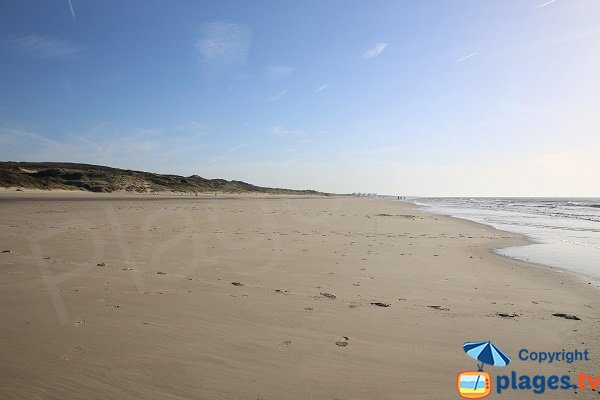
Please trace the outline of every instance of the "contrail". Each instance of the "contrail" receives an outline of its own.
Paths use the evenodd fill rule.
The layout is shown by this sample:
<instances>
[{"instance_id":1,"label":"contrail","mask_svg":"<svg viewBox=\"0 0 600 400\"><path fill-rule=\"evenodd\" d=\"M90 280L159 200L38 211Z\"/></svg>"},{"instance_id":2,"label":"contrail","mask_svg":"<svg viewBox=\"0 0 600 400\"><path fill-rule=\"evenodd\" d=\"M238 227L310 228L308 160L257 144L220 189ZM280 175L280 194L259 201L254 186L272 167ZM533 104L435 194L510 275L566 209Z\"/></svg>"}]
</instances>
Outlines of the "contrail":
<instances>
[{"instance_id":1,"label":"contrail","mask_svg":"<svg viewBox=\"0 0 600 400\"><path fill-rule=\"evenodd\" d=\"M75 12L73 7L72 2L71 0L67 0L70 10L72 17L76 22L76 17Z\"/></svg>"},{"instance_id":2,"label":"contrail","mask_svg":"<svg viewBox=\"0 0 600 400\"><path fill-rule=\"evenodd\" d=\"M456 60L455 62L461 62L477 55L477 53L472 53Z\"/></svg>"},{"instance_id":3,"label":"contrail","mask_svg":"<svg viewBox=\"0 0 600 400\"><path fill-rule=\"evenodd\" d=\"M545 3L537 5L536 8L541 8L551 4L555 2L557 0L550 0Z\"/></svg>"},{"instance_id":4,"label":"contrail","mask_svg":"<svg viewBox=\"0 0 600 400\"><path fill-rule=\"evenodd\" d=\"M322 91L326 89L331 86L328 82L327 84L324 84L316 89L315 92L317 92L317 93Z\"/></svg>"}]
</instances>

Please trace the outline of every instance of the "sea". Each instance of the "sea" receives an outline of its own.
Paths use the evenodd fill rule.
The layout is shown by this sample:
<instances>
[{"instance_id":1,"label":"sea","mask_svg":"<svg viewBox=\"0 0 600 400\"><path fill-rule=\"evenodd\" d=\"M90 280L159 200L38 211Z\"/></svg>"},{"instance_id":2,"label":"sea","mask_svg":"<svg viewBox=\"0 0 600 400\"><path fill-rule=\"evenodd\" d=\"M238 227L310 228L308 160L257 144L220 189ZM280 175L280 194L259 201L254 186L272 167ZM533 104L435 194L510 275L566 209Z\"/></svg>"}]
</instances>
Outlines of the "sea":
<instances>
[{"instance_id":1,"label":"sea","mask_svg":"<svg viewBox=\"0 0 600 400\"><path fill-rule=\"evenodd\" d=\"M488 225L501 230L517 233L526 236L533 244L497 249L497 253L518 259L573 271L600 279L600 198L413 198L413 202L430 212L452 216Z\"/></svg>"}]
</instances>

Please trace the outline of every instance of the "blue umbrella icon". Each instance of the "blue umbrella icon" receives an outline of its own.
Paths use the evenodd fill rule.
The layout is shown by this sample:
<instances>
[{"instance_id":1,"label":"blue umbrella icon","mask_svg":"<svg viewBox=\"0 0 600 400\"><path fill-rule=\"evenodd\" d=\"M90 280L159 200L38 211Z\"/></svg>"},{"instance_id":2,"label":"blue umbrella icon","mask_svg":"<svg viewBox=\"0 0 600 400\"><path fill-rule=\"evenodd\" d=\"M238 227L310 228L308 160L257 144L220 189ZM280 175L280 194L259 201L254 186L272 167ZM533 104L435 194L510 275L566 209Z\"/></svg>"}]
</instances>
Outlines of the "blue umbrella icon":
<instances>
[{"instance_id":1,"label":"blue umbrella icon","mask_svg":"<svg viewBox=\"0 0 600 400\"><path fill-rule=\"evenodd\" d=\"M464 351L471 357L481 362L481 365L478 365L478 371L483 371L483 365L487 364L495 366L505 366L510 363L511 359L498 348L489 341L484 342L466 342L463 346ZM480 376L478 376L474 387L477 388L477 386Z\"/></svg>"},{"instance_id":2,"label":"blue umbrella icon","mask_svg":"<svg viewBox=\"0 0 600 400\"><path fill-rule=\"evenodd\" d=\"M484 342L466 342L463 346L464 351L471 357L481 362L480 367L478 364L478 370L483 371L483 365L486 364L494 366L505 366L510 363L511 359L493 344L489 341Z\"/></svg>"},{"instance_id":3,"label":"blue umbrella icon","mask_svg":"<svg viewBox=\"0 0 600 400\"><path fill-rule=\"evenodd\" d=\"M478 371L483 371L483 364L493 365L499 367L506 367L510 361L510 357L505 354L488 340L487 342L467 342L463 344L463 348L468 355L478 361L481 361L481 365L477 365ZM479 382L479 374L475 383L475 388Z\"/></svg>"}]
</instances>

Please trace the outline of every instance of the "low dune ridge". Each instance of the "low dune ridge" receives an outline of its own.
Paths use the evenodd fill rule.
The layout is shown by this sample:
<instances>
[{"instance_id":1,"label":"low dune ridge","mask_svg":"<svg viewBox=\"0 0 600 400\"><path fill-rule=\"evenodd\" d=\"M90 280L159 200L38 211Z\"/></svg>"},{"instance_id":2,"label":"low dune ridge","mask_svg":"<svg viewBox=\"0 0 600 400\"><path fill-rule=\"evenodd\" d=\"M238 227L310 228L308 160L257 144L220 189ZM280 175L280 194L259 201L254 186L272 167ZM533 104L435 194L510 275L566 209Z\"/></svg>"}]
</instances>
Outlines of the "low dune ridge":
<instances>
[{"instance_id":1,"label":"low dune ridge","mask_svg":"<svg viewBox=\"0 0 600 400\"><path fill-rule=\"evenodd\" d=\"M123 169L87 164L48 162L0 162L0 187L9 188L50 190L54 189L71 190L83 190L93 192L112 192L119 191L143 193L171 192L184 193L205 193L209 192L232 193L250 193L300 195L327 195L313 190L297 190L277 188L262 187L235 180L230 181L223 179L206 179L196 175L187 177L176 175L170 175Z\"/></svg>"}]
</instances>

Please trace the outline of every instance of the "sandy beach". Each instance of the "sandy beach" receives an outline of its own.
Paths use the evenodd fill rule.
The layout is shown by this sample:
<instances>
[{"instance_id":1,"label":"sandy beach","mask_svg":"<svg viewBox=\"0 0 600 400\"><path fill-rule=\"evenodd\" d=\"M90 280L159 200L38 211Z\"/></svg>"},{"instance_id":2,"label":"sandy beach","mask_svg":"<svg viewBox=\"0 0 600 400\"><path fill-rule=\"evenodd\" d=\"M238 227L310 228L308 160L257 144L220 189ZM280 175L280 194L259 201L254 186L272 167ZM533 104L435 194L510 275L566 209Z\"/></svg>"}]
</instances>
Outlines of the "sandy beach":
<instances>
[{"instance_id":1,"label":"sandy beach","mask_svg":"<svg viewBox=\"0 0 600 400\"><path fill-rule=\"evenodd\" d=\"M574 274L493 255L491 249L526 243L522 237L473 223L422 212L412 204L382 199L336 197L209 196L187 197L5 193L0 195L0 393L2 399L443 399L458 399L454 383L458 371L475 369L475 361L463 353L463 342L491 340L515 359L520 348L547 351L590 348L592 360L580 366L587 373L600 373L599 307L600 293L596 283ZM576 374L568 364L544 364L520 362L514 366L521 374ZM573 392L545 393L546 398L572 398ZM514 392L509 398L531 398L531 392ZM598 393L578 393L579 398L597 398ZM573 315L580 319L567 319L553 314Z\"/></svg>"}]
</instances>

